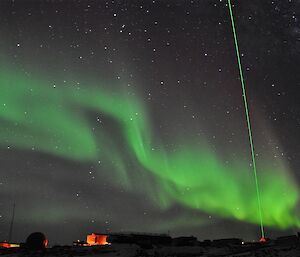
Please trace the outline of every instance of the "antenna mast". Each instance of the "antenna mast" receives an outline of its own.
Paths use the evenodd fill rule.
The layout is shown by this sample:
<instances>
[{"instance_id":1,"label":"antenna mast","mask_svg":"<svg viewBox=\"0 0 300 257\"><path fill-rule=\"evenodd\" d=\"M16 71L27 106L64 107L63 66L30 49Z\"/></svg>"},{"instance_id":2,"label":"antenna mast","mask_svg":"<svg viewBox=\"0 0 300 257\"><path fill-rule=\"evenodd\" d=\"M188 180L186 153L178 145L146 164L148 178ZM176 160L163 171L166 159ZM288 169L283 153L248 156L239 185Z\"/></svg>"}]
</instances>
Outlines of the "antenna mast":
<instances>
[{"instance_id":1,"label":"antenna mast","mask_svg":"<svg viewBox=\"0 0 300 257\"><path fill-rule=\"evenodd\" d=\"M11 242L13 229L15 214L15 203L14 201L13 207L12 216L9 229L8 242Z\"/></svg>"}]
</instances>

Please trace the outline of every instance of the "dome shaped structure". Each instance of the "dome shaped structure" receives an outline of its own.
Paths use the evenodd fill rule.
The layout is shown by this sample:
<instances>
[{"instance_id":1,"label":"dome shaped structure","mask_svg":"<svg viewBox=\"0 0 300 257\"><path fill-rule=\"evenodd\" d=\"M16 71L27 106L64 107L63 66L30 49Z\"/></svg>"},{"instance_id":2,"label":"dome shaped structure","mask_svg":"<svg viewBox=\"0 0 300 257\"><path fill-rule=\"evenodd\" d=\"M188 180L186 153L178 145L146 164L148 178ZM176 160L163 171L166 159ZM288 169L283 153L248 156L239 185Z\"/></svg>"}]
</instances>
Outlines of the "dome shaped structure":
<instances>
[{"instance_id":1,"label":"dome shaped structure","mask_svg":"<svg viewBox=\"0 0 300 257\"><path fill-rule=\"evenodd\" d=\"M34 232L29 235L26 240L26 248L34 250L41 250L46 248L48 244L48 241L43 233L39 232Z\"/></svg>"}]
</instances>

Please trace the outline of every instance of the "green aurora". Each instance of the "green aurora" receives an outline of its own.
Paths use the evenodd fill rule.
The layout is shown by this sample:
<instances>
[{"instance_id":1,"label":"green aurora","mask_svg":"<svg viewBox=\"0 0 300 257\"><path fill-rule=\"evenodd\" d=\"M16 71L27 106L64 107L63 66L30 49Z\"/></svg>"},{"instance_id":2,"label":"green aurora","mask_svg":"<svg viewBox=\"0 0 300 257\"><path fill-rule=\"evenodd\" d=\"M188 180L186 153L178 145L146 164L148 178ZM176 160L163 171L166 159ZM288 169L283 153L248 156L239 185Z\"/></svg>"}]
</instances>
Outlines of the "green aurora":
<instances>
[{"instance_id":1,"label":"green aurora","mask_svg":"<svg viewBox=\"0 0 300 257\"><path fill-rule=\"evenodd\" d=\"M122 91L112 91L99 87L77 88L64 86L53 88L48 82L27 76L9 69L1 69L0 78L1 91L0 98L1 107L0 112L1 125L0 130L0 142L4 148L8 146L14 148L28 150L33 148L38 151L80 162L95 162L102 156L113 159L118 165L119 170L116 174L126 181L128 190L135 190L135 186L130 183L130 177L123 164L122 151L112 151L106 131L100 134L98 138L93 132L87 113L96 112L107 116L118 126L120 135L126 141L126 151L131 153L139 164L160 182L159 186L159 199L154 199L155 203L162 208L167 208L175 203L224 218L235 219L259 225L259 216L257 208L257 201L253 177L248 163L236 162L232 165L225 165L221 159L205 142L201 147L194 145L190 139L175 138L174 142L185 142L176 151L168 152L160 144L154 152L151 146L155 144L151 125L151 121L143 104L137 97L130 96ZM259 175L264 224L270 226L280 228L300 227L300 223L297 216L298 194L298 189L287 168L275 168L269 163L259 167Z\"/></svg>"}]
</instances>

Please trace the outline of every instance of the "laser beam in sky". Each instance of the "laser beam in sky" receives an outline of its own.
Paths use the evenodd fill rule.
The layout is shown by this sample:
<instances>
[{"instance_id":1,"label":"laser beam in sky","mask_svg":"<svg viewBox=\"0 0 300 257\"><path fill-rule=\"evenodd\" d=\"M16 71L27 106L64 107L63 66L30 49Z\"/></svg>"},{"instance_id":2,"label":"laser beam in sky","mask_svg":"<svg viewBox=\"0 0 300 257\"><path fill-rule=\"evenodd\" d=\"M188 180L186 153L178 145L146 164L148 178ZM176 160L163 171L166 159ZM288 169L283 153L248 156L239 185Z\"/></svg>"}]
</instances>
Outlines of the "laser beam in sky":
<instances>
[{"instance_id":1,"label":"laser beam in sky","mask_svg":"<svg viewBox=\"0 0 300 257\"><path fill-rule=\"evenodd\" d=\"M263 221L262 213L262 209L260 195L260 191L257 173L255 155L253 140L251 126L250 118L249 113L249 109L247 99L245 83L243 74L243 70L241 61L239 48L236 30L235 28L234 13L233 15L231 0L228 0L228 5L230 16L232 29L237 59L241 84L242 88L242 93L244 104L247 124L249 139L250 147L251 151L252 163L253 170L255 182L257 199L259 216L260 222L261 238L264 239L265 237Z\"/></svg>"}]
</instances>

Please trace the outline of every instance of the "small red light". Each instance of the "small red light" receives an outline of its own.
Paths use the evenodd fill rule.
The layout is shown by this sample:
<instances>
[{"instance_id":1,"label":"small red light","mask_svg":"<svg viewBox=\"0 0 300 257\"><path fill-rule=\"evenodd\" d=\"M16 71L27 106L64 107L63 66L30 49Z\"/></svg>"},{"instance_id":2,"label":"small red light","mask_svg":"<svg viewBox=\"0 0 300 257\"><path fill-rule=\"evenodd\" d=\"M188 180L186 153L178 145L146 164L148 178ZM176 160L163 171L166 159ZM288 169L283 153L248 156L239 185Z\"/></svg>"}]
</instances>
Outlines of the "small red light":
<instances>
[{"instance_id":1,"label":"small red light","mask_svg":"<svg viewBox=\"0 0 300 257\"><path fill-rule=\"evenodd\" d=\"M263 238L260 238L259 242L262 243L266 243L268 241L265 237L261 237Z\"/></svg>"}]
</instances>

